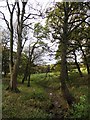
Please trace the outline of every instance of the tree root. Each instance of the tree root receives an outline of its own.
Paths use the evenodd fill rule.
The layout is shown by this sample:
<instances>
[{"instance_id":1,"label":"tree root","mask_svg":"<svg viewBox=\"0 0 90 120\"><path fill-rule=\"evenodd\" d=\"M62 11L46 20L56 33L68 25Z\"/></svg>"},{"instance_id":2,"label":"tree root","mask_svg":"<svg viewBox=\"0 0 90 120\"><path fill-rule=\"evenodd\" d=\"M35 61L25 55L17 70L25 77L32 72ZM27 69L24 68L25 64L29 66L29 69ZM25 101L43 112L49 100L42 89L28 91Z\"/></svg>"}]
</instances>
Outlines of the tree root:
<instances>
[{"instance_id":1,"label":"tree root","mask_svg":"<svg viewBox=\"0 0 90 120\"><path fill-rule=\"evenodd\" d=\"M20 90L17 88L11 88L9 85L6 89L6 90L16 93L20 93Z\"/></svg>"}]
</instances>

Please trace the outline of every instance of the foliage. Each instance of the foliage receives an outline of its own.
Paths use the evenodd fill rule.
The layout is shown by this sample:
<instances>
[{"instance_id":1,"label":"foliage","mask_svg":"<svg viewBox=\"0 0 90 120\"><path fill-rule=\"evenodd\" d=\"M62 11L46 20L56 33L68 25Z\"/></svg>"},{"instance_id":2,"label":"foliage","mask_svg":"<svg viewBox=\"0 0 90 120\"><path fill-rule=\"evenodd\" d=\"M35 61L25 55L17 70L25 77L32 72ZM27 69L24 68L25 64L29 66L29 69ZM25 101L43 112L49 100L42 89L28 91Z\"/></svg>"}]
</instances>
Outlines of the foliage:
<instances>
[{"instance_id":1,"label":"foliage","mask_svg":"<svg viewBox=\"0 0 90 120\"><path fill-rule=\"evenodd\" d=\"M9 71L9 49L6 47L4 47L2 51L2 70L4 73L5 76Z\"/></svg>"},{"instance_id":2,"label":"foliage","mask_svg":"<svg viewBox=\"0 0 90 120\"><path fill-rule=\"evenodd\" d=\"M86 66L87 68L89 61L89 53L90 53L88 44L89 42L89 30L90 32L89 24L88 26L86 22L85 24L86 14L88 9L88 5L84 3L79 3L75 2L77 3L55 3L53 7L48 8L47 13L47 23L51 31L53 41L58 45L58 50L56 52L56 59L60 61L61 61L61 53L62 49L61 44L63 40L64 36L65 38L65 34L67 31L67 39L65 43L67 44L67 56L66 54L67 60L68 62L73 61L73 63L75 59L75 55L73 51L75 51L76 55L77 58L78 54L79 51L80 55L80 59L84 58L83 62ZM65 33L64 32L64 27L65 27L66 30L66 26L63 25L66 25L65 24L67 20L67 29ZM80 73L79 65L77 61L77 66ZM83 7L85 7L85 10L83 10ZM65 13L65 9L67 9L66 11ZM67 12L67 16L66 18L66 14ZM67 8L64 7L68 6L67 7ZM81 30L82 32L82 33L80 32ZM84 52L87 51L89 52ZM89 69L88 67L87 69ZM64 46L65 48L65 45ZM81 60L80 61L81 63Z\"/></svg>"},{"instance_id":3,"label":"foliage","mask_svg":"<svg viewBox=\"0 0 90 120\"><path fill-rule=\"evenodd\" d=\"M89 105L88 104L88 100L86 96L87 95L84 95L80 96L80 101L78 103L74 104L72 109L69 110L69 117L77 118L86 119L87 118L88 120L88 115L89 115L88 111Z\"/></svg>"},{"instance_id":4,"label":"foliage","mask_svg":"<svg viewBox=\"0 0 90 120\"><path fill-rule=\"evenodd\" d=\"M48 40L49 35L48 37L49 31L49 30L47 26L42 26L42 24L38 22L38 24L37 22L34 26L34 37L38 38L36 39L40 39L47 38Z\"/></svg>"}]
</instances>

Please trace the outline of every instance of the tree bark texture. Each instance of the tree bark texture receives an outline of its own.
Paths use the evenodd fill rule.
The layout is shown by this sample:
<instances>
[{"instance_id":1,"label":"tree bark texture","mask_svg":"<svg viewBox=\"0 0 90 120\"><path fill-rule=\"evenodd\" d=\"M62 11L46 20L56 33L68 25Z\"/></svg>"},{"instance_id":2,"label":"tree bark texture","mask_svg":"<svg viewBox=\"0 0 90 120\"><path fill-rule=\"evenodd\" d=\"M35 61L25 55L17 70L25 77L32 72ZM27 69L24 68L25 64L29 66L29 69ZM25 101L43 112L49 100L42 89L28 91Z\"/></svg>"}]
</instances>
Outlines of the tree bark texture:
<instances>
[{"instance_id":1,"label":"tree bark texture","mask_svg":"<svg viewBox=\"0 0 90 120\"><path fill-rule=\"evenodd\" d=\"M70 106L71 106L74 100L74 99L70 93L65 81L68 79L68 75L67 64L67 52L68 38L68 9L69 5L68 7L69 3L65 2L67 3L64 3L64 15L65 13L64 17L63 32L63 36L61 44L61 73L60 77L61 81L61 87L63 95L69 105Z\"/></svg>"},{"instance_id":2,"label":"tree bark texture","mask_svg":"<svg viewBox=\"0 0 90 120\"><path fill-rule=\"evenodd\" d=\"M26 79L27 81L28 73L28 62L25 69L23 80L22 78L22 85Z\"/></svg>"}]
</instances>

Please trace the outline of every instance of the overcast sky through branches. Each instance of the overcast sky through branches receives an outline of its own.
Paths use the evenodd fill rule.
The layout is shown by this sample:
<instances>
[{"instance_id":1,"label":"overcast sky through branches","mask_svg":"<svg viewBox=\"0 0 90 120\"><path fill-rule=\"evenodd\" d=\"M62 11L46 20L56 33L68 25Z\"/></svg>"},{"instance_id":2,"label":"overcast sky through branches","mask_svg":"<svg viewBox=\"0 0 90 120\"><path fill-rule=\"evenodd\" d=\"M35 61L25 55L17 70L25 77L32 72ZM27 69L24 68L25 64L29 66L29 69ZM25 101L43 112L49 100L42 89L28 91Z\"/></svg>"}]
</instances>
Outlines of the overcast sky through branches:
<instances>
[{"instance_id":1,"label":"overcast sky through branches","mask_svg":"<svg viewBox=\"0 0 90 120\"><path fill-rule=\"evenodd\" d=\"M30 5L31 3L36 10L37 5L41 6L42 10L41 8L42 12L45 12L46 8L51 7L49 6L53 5L54 2L59 2L57 1L61 2L63 0L43 0L45 1L41 0L28 0L28 5L30 2ZM3 6L6 6L6 2L5 1L7 0L0 0L0 7L1 5L0 10L1 11L5 14L6 19L9 20L9 14L8 10ZM57 62L53 59L50 60L51 56L50 57L50 58L46 56L43 57L48 60L46 60L48 64L49 63L54 63ZM0 24L1 28L5 28L6 26L5 22L4 21L0 19L0 23L2 24ZM11 3L12 3L16 0L8 0L10 4ZM42 20L41 18L41 20L43 24L45 20L44 19ZM78 56L78 62L80 60L80 56ZM38 22L39 20L35 21L33 22ZM78 0L79 2L83 0ZM2 17L0 13L0 18ZM87 13L90 14L90 11ZM26 47L28 43L29 42L27 42ZM15 17L14 22L16 19ZM28 11L27 9L26 12ZM54 48L55 50L55 45ZM18 0L20 1L22 0ZM65 1L66 0L64 0L64 1ZM67 0L67 1L68 1L69 0ZM38 8L37 7L37 9L38 9Z\"/></svg>"}]
</instances>

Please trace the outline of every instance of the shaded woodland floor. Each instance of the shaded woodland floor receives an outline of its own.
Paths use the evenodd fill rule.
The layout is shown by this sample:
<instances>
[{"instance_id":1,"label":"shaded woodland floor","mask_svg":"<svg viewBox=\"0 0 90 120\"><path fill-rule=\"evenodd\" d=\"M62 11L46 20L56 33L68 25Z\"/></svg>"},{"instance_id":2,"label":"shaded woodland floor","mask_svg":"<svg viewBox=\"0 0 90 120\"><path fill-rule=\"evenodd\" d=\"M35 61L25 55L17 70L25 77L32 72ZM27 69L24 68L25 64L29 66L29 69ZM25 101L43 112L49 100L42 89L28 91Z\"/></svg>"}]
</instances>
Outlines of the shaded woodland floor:
<instances>
[{"instance_id":1,"label":"shaded woodland floor","mask_svg":"<svg viewBox=\"0 0 90 120\"><path fill-rule=\"evenodd\" d=\"M17 94L5 90L9 81L9 79L8 78L4 78L3 81L3 92L2 96L3 102L2 108L3 116L3 120L6 118L17 118L28 120L26 119L34 120L38 119L41 120L46 119L44 120L52 119L61 120L66 119L70 120L70 119L74 120L79 119L84 120L88 120L88 98L87 99L88 93L88 86L87 75L83 75L85 76L82 78L79 77L79 74L74 72L69 74L69 81L67 81L67 83L71 93L74 95L77 101L77 103L74 107L74 110L70 108L69 107L67 103L64 99L61 92L60 86L59 73L57 72L55 73L49 73L47 78L45 78L45 74L33 74L31 77L31 84L30 88L28 87L27 86L27 82L26 80L24 84L21 84L22 76L19 76L18 79L18 87L21 92Z\"/></svg>"}]
</instances>

